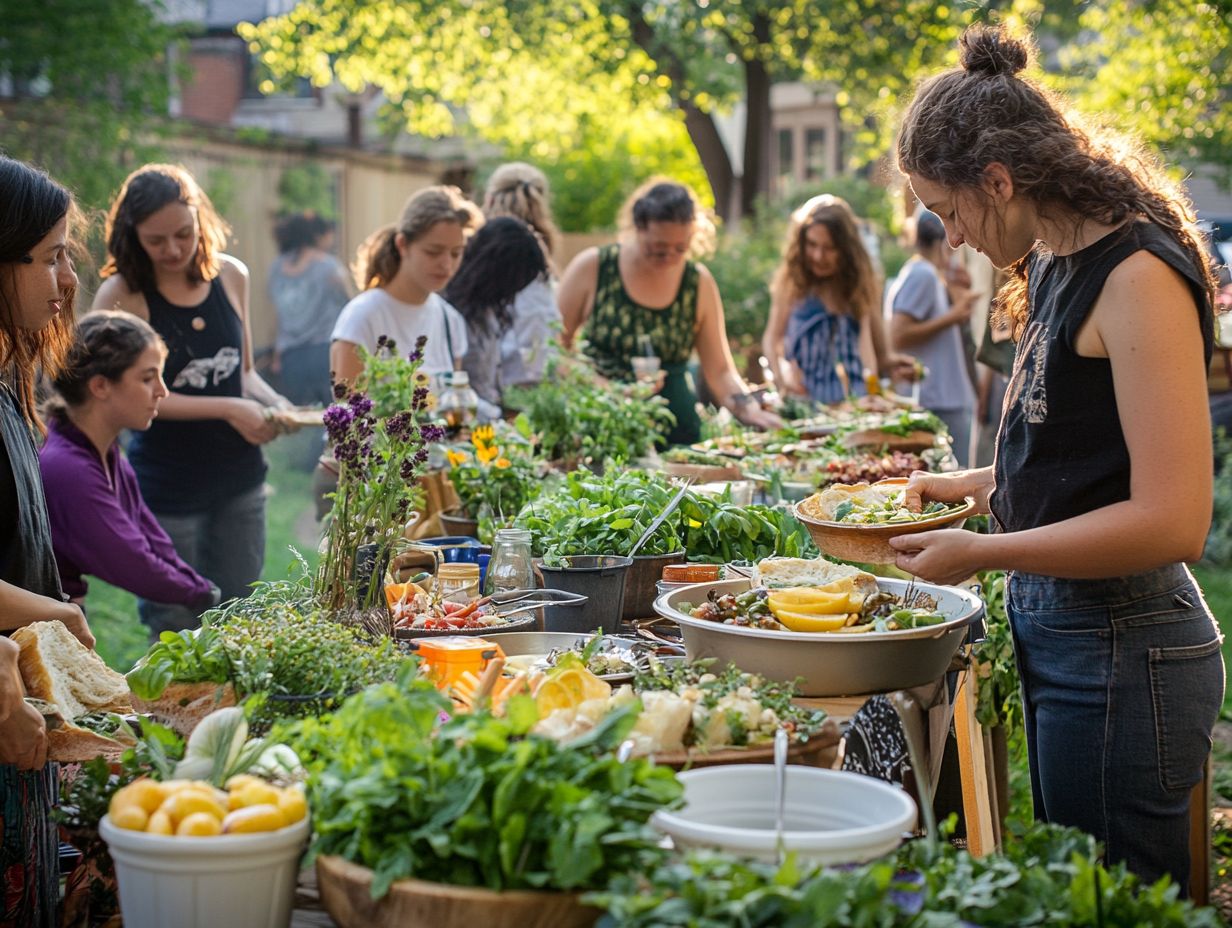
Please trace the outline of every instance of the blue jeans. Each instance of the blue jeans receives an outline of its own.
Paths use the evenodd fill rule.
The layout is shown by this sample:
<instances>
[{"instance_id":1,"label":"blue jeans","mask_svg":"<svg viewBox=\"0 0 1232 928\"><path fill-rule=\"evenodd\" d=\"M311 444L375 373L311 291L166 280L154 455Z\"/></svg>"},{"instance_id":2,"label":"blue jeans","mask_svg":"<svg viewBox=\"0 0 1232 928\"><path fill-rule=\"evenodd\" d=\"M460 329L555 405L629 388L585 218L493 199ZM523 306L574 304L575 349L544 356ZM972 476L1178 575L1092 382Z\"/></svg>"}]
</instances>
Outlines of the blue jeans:
<instances>
[{"instance_id":1,"label":"blue jeans","mask_svg":"<svg viewBox=\"0 0 1232 928\"><path fill-rule=\"evenodd\" d=\"M222 601L248 596L252 583L259 579L264 563L265 541L265 488L262 484L224 502L213 510L184 514L155 513L156 518L170 537L180 557L197 571L220 588ZM154 637L165 630L176 631L198 627L199 613L180 605L157 603L138 599L139 615Z\"/></svg>"},{"instance_id":2,"label":"blue jeans","mask_svg":"<svg viewBox=\"0 0 1232 928\"><path fill-rule=\"evenodd\" d=\"M1109 863L1122 862L1149 883L1168 873L1185 894L1190 870L1188 805L1190 790L1200 781L1223 696L1225 680L1221 634L1188 569L1178 564L1127 577L1103 580L1068 580L1016 573L1008 580L1007 605L1023 687L1025 725L1036 818L1088 831L1104 844Z\"/></svg>"}]
</instances>

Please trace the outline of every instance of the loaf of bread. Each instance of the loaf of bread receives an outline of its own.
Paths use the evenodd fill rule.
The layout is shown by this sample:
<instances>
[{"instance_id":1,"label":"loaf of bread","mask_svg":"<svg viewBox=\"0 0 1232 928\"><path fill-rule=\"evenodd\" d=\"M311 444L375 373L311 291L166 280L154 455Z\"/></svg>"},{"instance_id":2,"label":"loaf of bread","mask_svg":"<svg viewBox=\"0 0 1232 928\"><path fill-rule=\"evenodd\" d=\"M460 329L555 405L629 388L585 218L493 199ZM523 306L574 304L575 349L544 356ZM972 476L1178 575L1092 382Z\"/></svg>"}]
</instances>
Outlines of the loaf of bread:
<instances>
[{"instance_id":1,"label":"loaf of bread","mask_svg":"<svg viewBox=\"0 0 1232 928\"><path fill-rule=\"evenodd\" d=\"M822 587L839 580L850 577L853 582L853 591L866 595L877 591L877 582L874 576L851 565L834 563L823 558L806 559L778 557L765 559L757 563L753 581L753 585L776 589L795 587Z\"/></svg>"},{"instance_id":2,"label":"loaf of bread","mask_svg":"<svg viewBox=\"0 0 1232 928\"><path fill-rule=\"evenodd\" d=\"M55 715L49 711L43 714L49 722L48 741L49 760L76 761L121 751L133 739L121 736L109 737L97 734L75 724L75 720L96 712L131 712L129 689L124 677L107 667L97 654L84 646L60 621L36 622L16 630L11 637L21 648L18 661L27 696L55 708L62 723L57 725Z\"/></svg>"}]
</instances>

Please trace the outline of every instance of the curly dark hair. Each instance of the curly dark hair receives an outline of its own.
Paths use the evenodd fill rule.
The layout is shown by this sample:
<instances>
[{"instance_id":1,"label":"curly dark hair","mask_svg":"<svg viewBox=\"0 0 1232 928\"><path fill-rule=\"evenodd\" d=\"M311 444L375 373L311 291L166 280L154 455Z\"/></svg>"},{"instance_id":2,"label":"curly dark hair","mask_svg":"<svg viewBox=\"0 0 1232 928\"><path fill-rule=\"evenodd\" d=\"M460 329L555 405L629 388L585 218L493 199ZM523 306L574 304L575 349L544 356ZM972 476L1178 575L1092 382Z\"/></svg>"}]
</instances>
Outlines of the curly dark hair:
<instances>
[{"instance_id":1,"label":"curly dark hair","mask_svg":"<svg viewBox=\"0 0 1232 928\"><path fill-rule=\"evenodd\" d=\"M547 261L543 243L527 224L511 217L498 217L488 221L469 239L458 270L441 295L461 313L470 326L488 327L490 331L502 331L511 324L510 306L518 293L547 270Z\"/></svg>"},{"instance_id":2,"label":"curly dark hair","mask_svg":"<svg viewBox=\"0 0 1232 928\"><path fill-rule=\"evenodd\" d=\"M1021 73L1031 62L1035 52L1028 42L1012 35L1004 26L970 26L960 38L960 66L927 79L920 87L905 116L897 144L899 170L947 187L986 197L982 183L986 166L995 162L1008 168L1016 192L1034 202L1043 215L1072 217L1075 227L1087 218L1112 226L1142 216L1171 234L1190 257L1199 280L1207 281L1210 300L1214 295L1214 279L1189 200L1163 170L1158 160L1132 141L1087 124L1058 97ZM1017 334L1024 325L1027 312L1026 257L1018 262L998 296L999 311L1008 313Z\"/></svg>"},{"instance_id":3,"label":"curly dark hair","mask_svg":"<svg viewBox=\"0 0 1232 928\"><path fill-rule=\"evenodd\" d=\"M824 281L813 273L805 257L807 232L817 224L826 227L840 255L839 268L834 276L838 291L846 301L852 317L862 319L879 310L878 280L869 255L860 237L855 214L844 199L828 194L822 194L807 201L792 213L787 227L781 261L772 278L771 289L777 295L783 295L790 305L817 291Z\"/></svg>"},{"instance_id":4,"label":"curly dark hair","mask_svg":"<svg viewBox=\"0 0 1232 928\"><path fill-rule=\"evenodd\" d=\"M297 254L303 249L313 246L326 233L335 229L335 223L311 211L281 215L275 222L273 233L279 254Z\"/></svg>"}]
</instances>

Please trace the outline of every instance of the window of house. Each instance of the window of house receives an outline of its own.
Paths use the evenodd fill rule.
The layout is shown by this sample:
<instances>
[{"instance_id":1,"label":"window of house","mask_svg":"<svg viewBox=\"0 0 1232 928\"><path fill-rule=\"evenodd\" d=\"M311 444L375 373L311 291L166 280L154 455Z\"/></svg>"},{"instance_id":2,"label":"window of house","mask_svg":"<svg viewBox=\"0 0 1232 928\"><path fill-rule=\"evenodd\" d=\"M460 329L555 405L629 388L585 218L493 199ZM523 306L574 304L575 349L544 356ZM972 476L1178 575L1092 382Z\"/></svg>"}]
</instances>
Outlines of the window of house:
<instances>
[{"instance_id":1,"label":"window of house","mask_svg":"<svg viewBox=\"0 0 1232 928\"><path fill-rule=\"evenodd\" d=\"M778 185L781 189L790 184L794 175L794 134L792 129L785 128L777 130L777 179Z\"/></svg>"},{"instance_id":2,"label":"window of house","mask_svg":"<svg viewBox=\"0 0 1232 928\"><path fill-rule=\"evenodd\" d=\"M820 127L806 129L805 142L805 157L806 179L811 180L826 178L830 173L826 153L827 129Z\"/></svg>"}]
</instances>

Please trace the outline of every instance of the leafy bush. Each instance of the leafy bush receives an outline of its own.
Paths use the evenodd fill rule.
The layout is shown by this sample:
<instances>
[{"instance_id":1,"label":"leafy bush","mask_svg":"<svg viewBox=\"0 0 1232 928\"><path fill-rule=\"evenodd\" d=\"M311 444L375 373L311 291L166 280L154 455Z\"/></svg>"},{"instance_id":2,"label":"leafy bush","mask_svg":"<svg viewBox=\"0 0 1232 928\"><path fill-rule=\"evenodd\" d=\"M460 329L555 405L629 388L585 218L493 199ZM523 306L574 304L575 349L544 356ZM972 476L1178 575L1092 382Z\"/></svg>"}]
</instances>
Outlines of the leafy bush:
<instances>
[{"instance_id":1,"label":"leafy bush","mask_svg":"<svg viewBox=\"0 0 1232 928\"><path fill-rule=\"evenodd\" d=\"M1220 462L1214 481L1214 498L1213 517L1204 552L1204 560L1216 566L1232 566L1232 437L1221 427L1215 434L1215 460Z\"/></svg>"}]
</instances>

